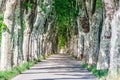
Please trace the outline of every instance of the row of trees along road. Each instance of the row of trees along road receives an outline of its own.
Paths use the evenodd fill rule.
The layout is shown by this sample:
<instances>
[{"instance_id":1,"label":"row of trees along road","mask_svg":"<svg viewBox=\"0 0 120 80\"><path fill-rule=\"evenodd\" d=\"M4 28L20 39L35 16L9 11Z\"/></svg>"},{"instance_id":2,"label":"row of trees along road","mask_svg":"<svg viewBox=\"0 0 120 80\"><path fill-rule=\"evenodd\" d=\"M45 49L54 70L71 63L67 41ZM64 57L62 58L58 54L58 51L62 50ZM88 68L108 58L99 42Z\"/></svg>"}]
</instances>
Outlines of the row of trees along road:
<instances>
[{"instance_id":1,"label":"row of trees along road","mask_svg":"<svg viewBox=\"0 0 120 80\"><path fill-rule=\"evenodd\" d=\"M119 20L120 14L120 1L118 0L0 0L0 24L1 32L0 30L1 36L1 44L0 67L1 71L9 70L13 67L17 66L24 63L28 61L32 61L37 59L41 56L46 56L53 53L59 53L60 49L64 49L64 52L76 56L77 58L90 65L96 65L98 70L103 70L108 69L109 71L109 75L108 79L118 75L120 66L120 39L119 41L120 35L120 18Z\"/></svg>"}]
</instances>

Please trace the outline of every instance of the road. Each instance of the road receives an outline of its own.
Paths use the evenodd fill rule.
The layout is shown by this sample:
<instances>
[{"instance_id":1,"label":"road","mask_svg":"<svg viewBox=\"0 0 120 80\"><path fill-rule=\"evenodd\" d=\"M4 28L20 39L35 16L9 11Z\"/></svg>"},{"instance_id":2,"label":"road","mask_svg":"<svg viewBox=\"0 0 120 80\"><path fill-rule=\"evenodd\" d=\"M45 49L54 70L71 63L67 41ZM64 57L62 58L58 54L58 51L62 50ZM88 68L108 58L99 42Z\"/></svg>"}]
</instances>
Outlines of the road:
<instances>
[{"instance_id":1,"label":"road","mask_svg":"<svg viewBox=\"0 0 120 80\"><path fill-rule=\"evenodd\" d=\"M53 55L51 56L47 59L41 62L40 62L34 66L32 67L28 70L19 75L12 79L13 80L98 80L92 73L81 67L80 62L81 64L81 62L74 59L69 56L60 54L55 54L57 55Z\"/></svg>"}]
</instances>

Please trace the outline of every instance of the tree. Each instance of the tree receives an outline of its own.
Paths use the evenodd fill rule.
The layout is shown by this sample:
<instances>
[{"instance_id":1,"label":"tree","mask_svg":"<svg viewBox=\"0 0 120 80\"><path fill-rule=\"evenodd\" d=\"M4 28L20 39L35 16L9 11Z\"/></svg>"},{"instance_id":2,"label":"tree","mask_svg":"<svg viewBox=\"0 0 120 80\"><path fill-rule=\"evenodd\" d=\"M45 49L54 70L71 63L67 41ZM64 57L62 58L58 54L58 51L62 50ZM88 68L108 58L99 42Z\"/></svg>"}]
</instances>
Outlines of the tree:
<instances>
[{"instance_id":1,"label":"tree","mask_svg":"<svg viewBox=\"0 0 120 80\"><path fill-rule=\"evenodd\" d=\"M2 32L3 30L2 34L2 38L1 53L1 70L3 70L10 69L12 66L12 59L11 61L13 52L12 49L13 51L13 30L15 25L14 24L14 19L15 13L14 15L16 4L17 4L17 0L10 0L6 2L6 8L4 14L4 21L2 27Z\"/></svg>"},{"instance_id":2,"label":"tree","mask_svg":"<svg viewBox=\"0 0 120 80\"><path fill-rule=\"evenodd\" d=\"M108 69L109 68L110 56L110 47L111 33L111 23L115 10L115 5L113 4L115 4L114 0L104 0L105 10L105 17L106 15L104 22L102 33L101 38L100 47L100 51L99 55L97 68L100 69Z\"/></svg>"}]
</instances>

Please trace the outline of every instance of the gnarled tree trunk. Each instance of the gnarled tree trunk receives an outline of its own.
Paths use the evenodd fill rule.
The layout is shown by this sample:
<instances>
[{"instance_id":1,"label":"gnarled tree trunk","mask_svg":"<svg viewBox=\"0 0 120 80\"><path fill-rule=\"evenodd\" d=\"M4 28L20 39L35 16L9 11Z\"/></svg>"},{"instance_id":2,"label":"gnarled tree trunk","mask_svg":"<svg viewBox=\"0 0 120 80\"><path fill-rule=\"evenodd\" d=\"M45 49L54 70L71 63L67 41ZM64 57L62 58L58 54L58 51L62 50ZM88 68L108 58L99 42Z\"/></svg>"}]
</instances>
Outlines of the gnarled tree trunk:
<instances>
[{"instance_id":1,"label":"gnarled tree trunk","mask_svg":"<svg viewBox=\"0 0 120 80\"><path fill-rule=\"evenodd\" d=\"M112 21L115 10L114 0L104 0L105 8L105 13L106 17L104 22L101 38L100 47L100 51L98 61L97 68L100 69L108 69L109 67L110 57L109 59L110 55L110 47L111 33L111 21Z\"/></svg>"},{"instance_id":2,"label":"gnarled tree trunk","mask_svg":"<svg viewBox=\"0 0 120 80\"><path fill-rule=\"evenodd\" d=\"M13 52L13 34L14 24L14 20L15 12L14 14L15 11L17 0L7 0L6 7L4 14L4 27L3 25L4 29L1 31L3 31L2 34L2 38L1 53L1 68L0 66L1 70L6 70L11 68L12 66L12 58L13 54L12 56Z\"/></svg>"}]
</instances>

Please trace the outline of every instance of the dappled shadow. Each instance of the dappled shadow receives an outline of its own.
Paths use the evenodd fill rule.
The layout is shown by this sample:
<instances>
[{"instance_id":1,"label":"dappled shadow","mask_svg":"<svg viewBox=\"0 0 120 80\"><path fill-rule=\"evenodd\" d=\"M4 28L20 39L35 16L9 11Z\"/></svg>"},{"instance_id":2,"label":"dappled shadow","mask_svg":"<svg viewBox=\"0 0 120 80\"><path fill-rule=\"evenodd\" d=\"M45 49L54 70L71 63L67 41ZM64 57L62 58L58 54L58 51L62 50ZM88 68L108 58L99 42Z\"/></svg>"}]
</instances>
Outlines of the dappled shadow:
<instances>
[{"instance_id":1,"label":"dappled shadow","mask_svg":"<svg viewBox=\"0 0 120 80\"><path fill-rule=\"evenodd\" d=\"M79 66L77 67L74 66L70 67L51 67L39 68L32 68L29 70L34 70L47 69L63 69L61 68L65 69L63 68L72 69L81 69L79 68L83 69L83 68Z\"/></svg>"},{"instance_id":2,"label":"dappled shadow","mask_svg":"<svg viewBox=\"0 0 120 80\"><path fill-rule=\"evenodd\" d=\"M46 79L48 78L44 79L31 79L34 80L97 80L94 78L86 77L83 77L79 78L58 78Z\"/></svg>"},{"instance_id":3,"label":"dappled shadow","mask_svg":"<svg viewBox=\"0 0 120 80\"><path fill-rule=\"evenodd\" d=\"M37 67L37 68L31 68L30 70L31 70L31 72L25 72L21 74L35 74L38 73L39 74L39 73L74 73L74 72L90 73L87 70L81 67L78 66L75 67L75 66L72 66L72 67L44 67L44 68ZM41 71L41 70L44 70L44 71ZM37 72L35 72L37 70ZM66 69L64 70L64 69ZM39 70L39 71L38 71Z\"/></svg>"},{"instance_id":4,"label":"dappled shadow","mask_svg":"<svg viewBox=\"0 0 120 80\"><path fill-rule=\"evenodd\" d=\"M73 73L73 74L77 72L81 72L79 71L75 70L77 71L53 71L47 72L49 71L45 72L40 71L42 72L25 72L21 74L36 74L49 73L64 73L65 76L66 72L68 74L69 73ZM87 73L86 75L89 75L89 72L87 71L83 71L81 70L82 73ZM84 75L86 74L82 74ZM91 74L91 73L90 72L90 74Z\"/></svg>"},{"instance_id":5,"label":"dappled shadow","mask_svg":"<svg viewBox=\"0 0 120 80\"><path fill-rule=\"evenodd\" d=\"M80 63L81 62L74 59L71 59L71 58L65 55L56 55L52 56L46 60L45 60L41 62L40 62L33 67L29 69L31 70L29 70L24 72L19 76L17 76L19 77L13 80L20 80L22 79L19 79L23 77L25 78L23 79L22 80L97 80L95 76L92 75L92 73L81 67Z\"/></svg>"}]
</instances>

